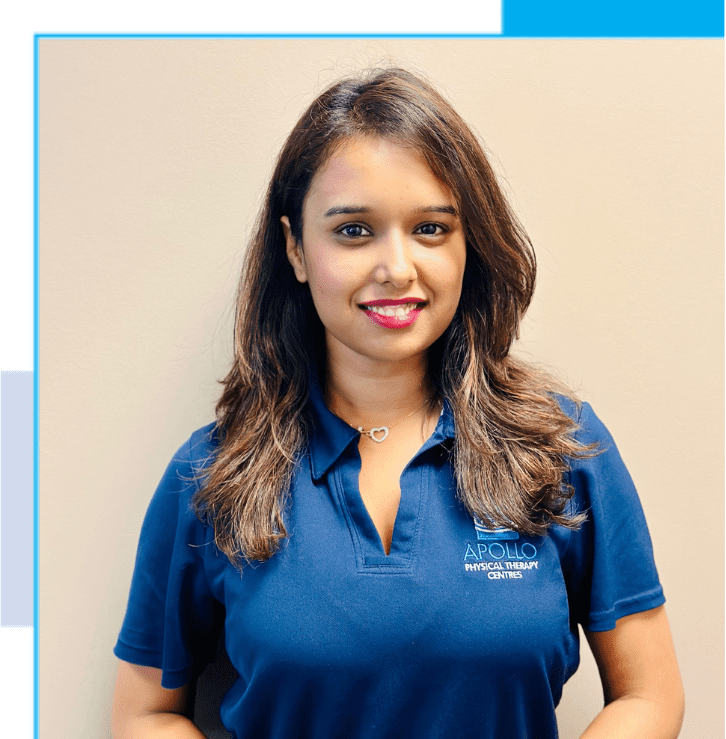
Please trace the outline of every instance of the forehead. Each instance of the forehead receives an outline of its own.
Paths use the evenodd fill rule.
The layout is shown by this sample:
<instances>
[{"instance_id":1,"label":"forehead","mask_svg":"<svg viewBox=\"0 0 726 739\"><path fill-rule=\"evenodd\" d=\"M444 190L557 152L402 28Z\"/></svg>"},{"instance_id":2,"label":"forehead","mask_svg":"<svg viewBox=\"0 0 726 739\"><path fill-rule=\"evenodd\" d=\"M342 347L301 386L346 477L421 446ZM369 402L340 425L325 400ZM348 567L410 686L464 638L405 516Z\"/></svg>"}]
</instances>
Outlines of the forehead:
<instances>
[{"instance_id":1,"label":"forehead","mask_svg":"<svg viewBox=\"0 0 726 739\"><path fill-rule=\"evenodd\" d=\"M306 200L318 203L341 200L366 198L375 201L383 198L400 200L423 199L421 205L440 204L455 204L450 190L433 172L421 153L415 148L387 138L365 136L347 140L337 148L314 175Z\"/></svg>"}]
</instances>

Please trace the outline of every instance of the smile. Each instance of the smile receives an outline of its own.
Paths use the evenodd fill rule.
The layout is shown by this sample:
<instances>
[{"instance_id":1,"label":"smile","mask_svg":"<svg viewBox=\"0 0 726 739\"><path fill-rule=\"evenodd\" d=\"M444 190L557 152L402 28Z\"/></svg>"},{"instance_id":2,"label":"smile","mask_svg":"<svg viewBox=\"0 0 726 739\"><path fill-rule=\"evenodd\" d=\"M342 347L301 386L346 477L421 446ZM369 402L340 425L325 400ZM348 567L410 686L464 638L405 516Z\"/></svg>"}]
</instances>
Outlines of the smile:
<instances>
[{"instance_id":1,"label":"smile","mask_svg":"<svg viewBox=\"0 0 726 739\"><path fill-rule=\"evenodd\" d=\"M424 306L424 303L414 302L392 305L375 305L369 304L360 306L364 311L365 315L372 321L382 327L391 329L404 328L411 325L415 322Z\"/></svg>"},{"instance_id":2,"label":"smile","mask_svg":"<svg viewBox=\"0 0 726 739\"><path fill-rule=\"evenodd\" d=\"M404 305L392 306L381 306L373 305L367 306L367 309L377 314L399 318L405 318L412 310L416 308L417 303L409 303Z\"/></svg>"}]
</instances>

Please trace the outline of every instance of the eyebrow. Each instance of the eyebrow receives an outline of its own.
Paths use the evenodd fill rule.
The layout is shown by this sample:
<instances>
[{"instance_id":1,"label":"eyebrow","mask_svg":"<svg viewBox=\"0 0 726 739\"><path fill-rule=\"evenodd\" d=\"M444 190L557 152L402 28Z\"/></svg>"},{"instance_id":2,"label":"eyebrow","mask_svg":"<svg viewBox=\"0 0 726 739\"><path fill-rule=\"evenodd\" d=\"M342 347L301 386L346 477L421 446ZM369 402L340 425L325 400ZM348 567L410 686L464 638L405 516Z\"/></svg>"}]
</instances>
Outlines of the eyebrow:
<instances>
[{"instance_id":1,"label":"eyebrow","mask_svg":"<svg viewBox=\"0 0 726 739\"><path fill-rule=\"evenodd\" d=\"M450 205L435 205L431 206L426 206L416 209L416 212L427 213L442 213L449 214L454 216L458 215L457 211L455 207Z\"/></svg>"},{"instance_id":2,"label":"eyebrow","mask_svg":"<svg viewBox=\"0 0 726 739\"><path fill-rule=\"evenodd\" d=\"M350 206L335 206L327 210L323 215L326 217L342 214L351 214L366 213L370 211L369 207L352 205Z\"/></svg>"},{"instance_id":3,"label":"eyebrow","mask_svg":"<svg viewBox=\"0 0 726 739\"><path fill-rule=\"evenodd\" d=\"M332 207L325 212L323 216L328 217L343 214L357 214L370 212L370 208L364 206L352 205L350 206L336 206ZM422 213L443 213L458 216L456 208L450 205L432 205L430 206L423 206L415 210L415 212Z\"/></svg>"}]
</instances>

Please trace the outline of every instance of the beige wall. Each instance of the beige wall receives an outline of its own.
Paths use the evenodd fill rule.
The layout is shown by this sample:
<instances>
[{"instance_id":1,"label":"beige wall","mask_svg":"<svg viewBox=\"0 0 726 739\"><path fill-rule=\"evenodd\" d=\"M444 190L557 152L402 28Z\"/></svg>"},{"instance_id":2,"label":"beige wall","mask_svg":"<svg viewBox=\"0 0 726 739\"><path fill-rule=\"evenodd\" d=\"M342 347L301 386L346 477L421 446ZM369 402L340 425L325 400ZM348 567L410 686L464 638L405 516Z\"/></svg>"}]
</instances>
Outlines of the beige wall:
<instances>
[{"instance_id":1,"label":"beige wall","mask_svg":"<svg viewBox=\"0 0 726 739\"><path fill-rule=\"evenodd\" d=\"M682 738L723 737L723 271L723 42L718 40L538 40L192 39L124 40L45 39L40 41L40 737L90 739L107 735L115 660L110 653L122 618L141 517L170 455L193 429L211 420L215 394L229 357L229 318L240 258L274 155L297 116L318 90L339 74L389 57L426 72L484 138L506 180L540 259L539 288L522 336L522 349L557 369L596 409L614 434L636 482L648 516L687 692L688 710ZM576 737L601 704L595 665L584 646L582 668L566 687L560 714L563 738Z\"/></svg>"}]
</instances>

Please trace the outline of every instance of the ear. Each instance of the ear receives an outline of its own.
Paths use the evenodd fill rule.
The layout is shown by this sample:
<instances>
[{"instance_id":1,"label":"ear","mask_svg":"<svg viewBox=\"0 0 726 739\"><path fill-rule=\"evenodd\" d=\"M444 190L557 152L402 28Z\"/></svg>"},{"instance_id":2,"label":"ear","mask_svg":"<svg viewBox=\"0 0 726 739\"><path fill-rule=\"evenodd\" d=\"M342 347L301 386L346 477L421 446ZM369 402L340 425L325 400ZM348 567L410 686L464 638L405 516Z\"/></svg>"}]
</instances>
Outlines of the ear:
<instances>
[{"instance_id":1,"label":"ear","mask_svg":"<svg viewBox=\"0 0 726 739\"><path fill-rule=\"evenodd\" d=\"M286 241L286 248L288 260L292 266L298 281L302 283L307 282L307 275L305 265L304 255L301 244L295 238L292 233L288 216L281 216L281 221Z\"/></svg>"}]
</instances>

